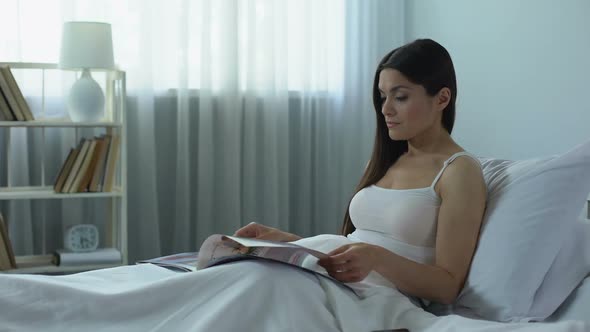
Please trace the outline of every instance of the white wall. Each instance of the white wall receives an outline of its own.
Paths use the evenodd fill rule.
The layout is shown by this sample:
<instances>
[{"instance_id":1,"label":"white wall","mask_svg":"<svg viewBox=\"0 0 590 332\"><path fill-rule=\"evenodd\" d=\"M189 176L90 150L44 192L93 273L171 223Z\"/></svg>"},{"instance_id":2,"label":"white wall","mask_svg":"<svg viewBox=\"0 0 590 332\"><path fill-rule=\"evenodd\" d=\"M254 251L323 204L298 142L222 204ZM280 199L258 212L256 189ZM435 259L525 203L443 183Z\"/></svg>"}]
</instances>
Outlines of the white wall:
<instances>
[{"instance_id":1,"label":"white wall","mask_svg":"<svg viewBox=\"0 0 590 332\"><path fill-rule=\"evenodd\" d=\"M584 0L406 0L406 41L427 37L437 41L447 48L453 58L458 79L458 99L457 118L453 135L463 147L478 155L512 159L519 159L560 153L590 138L590 1Z\"/></svg>"}]
</instances>

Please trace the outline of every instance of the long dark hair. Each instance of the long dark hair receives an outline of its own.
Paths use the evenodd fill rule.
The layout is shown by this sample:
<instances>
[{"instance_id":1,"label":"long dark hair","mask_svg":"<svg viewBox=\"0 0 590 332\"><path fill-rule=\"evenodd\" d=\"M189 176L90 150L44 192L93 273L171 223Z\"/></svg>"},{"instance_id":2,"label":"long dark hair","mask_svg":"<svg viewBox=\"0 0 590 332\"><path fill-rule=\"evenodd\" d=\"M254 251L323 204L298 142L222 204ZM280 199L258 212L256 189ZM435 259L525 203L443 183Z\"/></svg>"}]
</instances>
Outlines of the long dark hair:
<instances>
[{"instance_id":1,"label":"long dark hair","mask_svg":"<svg viewBox=\"0 0 590 332\"><path fill-rule=\"evenodd\" d=\"M378 87L380 72L387 67L401 72L409 81L423 86L429 96L435 96L442 88L447 87L451 92L451 98L442 115L442 126L451 134L455 118L455 104L457 93L456 77L453 64L450 55L444 47L431 39L419 39L401 47L397 48L386 54L379 64L375 74L373 86L373 102L375 111L377 128L371 158L357 187L355 193L368 186L375 184L408 148L407 141L403 140L392 140L389 136L382 112L382 101ZM348 235L355 230L349 214L350 202L345 214L342 230L342 235Z\"/></svg>"}]
</instances>

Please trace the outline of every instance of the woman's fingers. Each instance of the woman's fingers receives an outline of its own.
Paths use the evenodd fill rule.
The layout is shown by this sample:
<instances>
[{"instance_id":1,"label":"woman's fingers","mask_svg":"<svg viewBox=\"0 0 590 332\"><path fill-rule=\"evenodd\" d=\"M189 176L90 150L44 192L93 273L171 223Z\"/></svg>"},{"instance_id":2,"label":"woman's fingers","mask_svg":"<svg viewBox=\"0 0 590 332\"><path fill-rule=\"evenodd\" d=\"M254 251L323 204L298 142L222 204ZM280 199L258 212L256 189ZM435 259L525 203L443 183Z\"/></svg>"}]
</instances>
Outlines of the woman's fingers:
<instances>
[{"instance_id":1,"label":"woman's fingers","mask_svg":"<svg viewBox=\"0 0 590 332\"><path fill-rule=\"evenodd\" d=\"M243 237L255 237L258 235L259 231L259 225L253 222L252 222L247 225L237 230L234 234L234 236Z\"/></svg>"},{"instance_id":2,"label":"woman's fingers","mask_svg":"<svg viewBox=\"0 0 590 332\"><path fill-rule=\"evenodd\" d=\"M352 269L348 270L336 271L330 272L331 276L340 281L345 282L357 282L362 280L360 273L360 271L356 269Z\"/></svg>"},{"instance_id":3,"label":"woman's fingers","mask_svg":"<svg viewBox=\"0 0 590 332\"><path fill-rule=\"evenodd\" d=\"M329 258L322 260L318 261L318 264L323 267L329 272L339 273L351 270L355 268L353 262L345 260L334 260Z\"/></svg>"},{"instance_id":4,"label":"woman's fingers","mask_svg":"<svg viewBox=\"0 0 590 332\"><path fill-rule=\"evenodd\" d=\"M328 254L328 257L320 259L317 263L321 266L324 267L329 274L338 280L345 282L357 282L361 281L369 274L372 269L372 263L367 261L368 259L372 259L373 255L371 251L373 247L362 244L349 244L337 248Z\"/></svg>"},{"instance_id":5,"label":"woman's fingers","mask_svg":"<svg viewBox=\"0 0 590 332\"><path fill-rule=\"evenodd\" d=\"M348 245L344 245L328 253L328 257L320 259L318 262L319 265L325 267L326 269L330 268L333 269L338 267L343 264L350 262L350 258L347 252L348 250Z\"/></svg>"},{"instance_id":6,"label":"woman's fingers","mask_svg":"<svg viewBox=\"0 0 590 332\"><path fill-rule=\"evenodd\" d=\"M252 231L248 228L245 228L248 226L238 229L233 235L233 236L242 237L251 237L247 235L250 235Z\"/></svg>"},{"instance_id":7,"label":"woman's fingers","mask_svg":"<svg viewBox=\"0 0 590 332\"><path fill-rule=\"evenodd\" d=\"M349 245L343 245L333 250L327 254L327 255L332 257L343 253L347 251L349 249Z\"/></svg>"},{"instance_id":8,"label":"woman's fingers","mask_svg":"<svg viewBox=\"0 0 590 332\"><path fill-rule=\"evenodd\" d=\"M253 222L237 230L234 234L234 236L243 237L254 238L262 240L283 241L288 241L290 233L286 233L275 228L270 227Z\"/></svg>"},{"instance_id":9,"label":"woman's fingers","mask_svg":"<svg viewBox=\"0 0 590 332\"><path fill-rule=\"evenodd\" d=\"M264 232L258 235L256 238L262 240L277 241L281 242L284 237L284 235L280 232L271 230L271 231Z\"/></svg>"}]
</instances>

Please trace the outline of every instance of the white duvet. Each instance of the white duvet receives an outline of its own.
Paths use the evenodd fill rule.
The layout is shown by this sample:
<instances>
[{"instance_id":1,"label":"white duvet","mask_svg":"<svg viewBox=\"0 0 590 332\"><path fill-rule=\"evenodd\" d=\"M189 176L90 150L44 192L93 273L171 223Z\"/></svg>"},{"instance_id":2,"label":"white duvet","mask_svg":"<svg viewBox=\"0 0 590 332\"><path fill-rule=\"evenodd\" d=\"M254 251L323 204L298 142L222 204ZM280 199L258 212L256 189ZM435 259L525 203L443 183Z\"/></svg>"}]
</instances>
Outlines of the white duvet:
<instances>
[{"instance_id":1,"label":"white duvet","mask_svg":"<svg viewBox=\"0 0 590 332\"><path fill-rule=\"evenodd\" d=\"M470 319L454 315L437 317L418 308L406 297L393 288L368 284L353 285L364 290L364 296L360 298L348 290L327 279L281 264L257 261L241 261L190 273L180 273L147 264L99 270L65 276L0 275L0 331L268 331L347 331L354 332L406 328L412 331L489 331L590 331L590 327L582 322L504 324ZM326 250L351 240L337 236L319 236L303 241L304 244Z\"/></svg>"}]
</instances>

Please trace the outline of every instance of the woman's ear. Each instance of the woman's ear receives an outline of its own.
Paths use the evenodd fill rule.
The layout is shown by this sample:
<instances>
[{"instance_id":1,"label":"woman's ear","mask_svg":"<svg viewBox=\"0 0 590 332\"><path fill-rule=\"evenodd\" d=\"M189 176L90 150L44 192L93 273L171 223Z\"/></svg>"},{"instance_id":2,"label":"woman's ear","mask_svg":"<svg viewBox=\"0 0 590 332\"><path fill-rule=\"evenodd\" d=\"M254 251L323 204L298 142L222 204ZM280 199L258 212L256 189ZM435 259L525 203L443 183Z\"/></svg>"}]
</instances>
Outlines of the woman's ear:
<instances>
[{"instance_id":1,"label":"woman's ear","mask_svg":"<svg viewBox=\"0 0 590 332\"><path fill-rule=\"evenodd\" d=\"M437 94L434 99L435 104L435 108L437 111L441 111L445 109L449 103L451 99L451 90L447 87L443 87Z\"/></svg>"}]
</instances>

